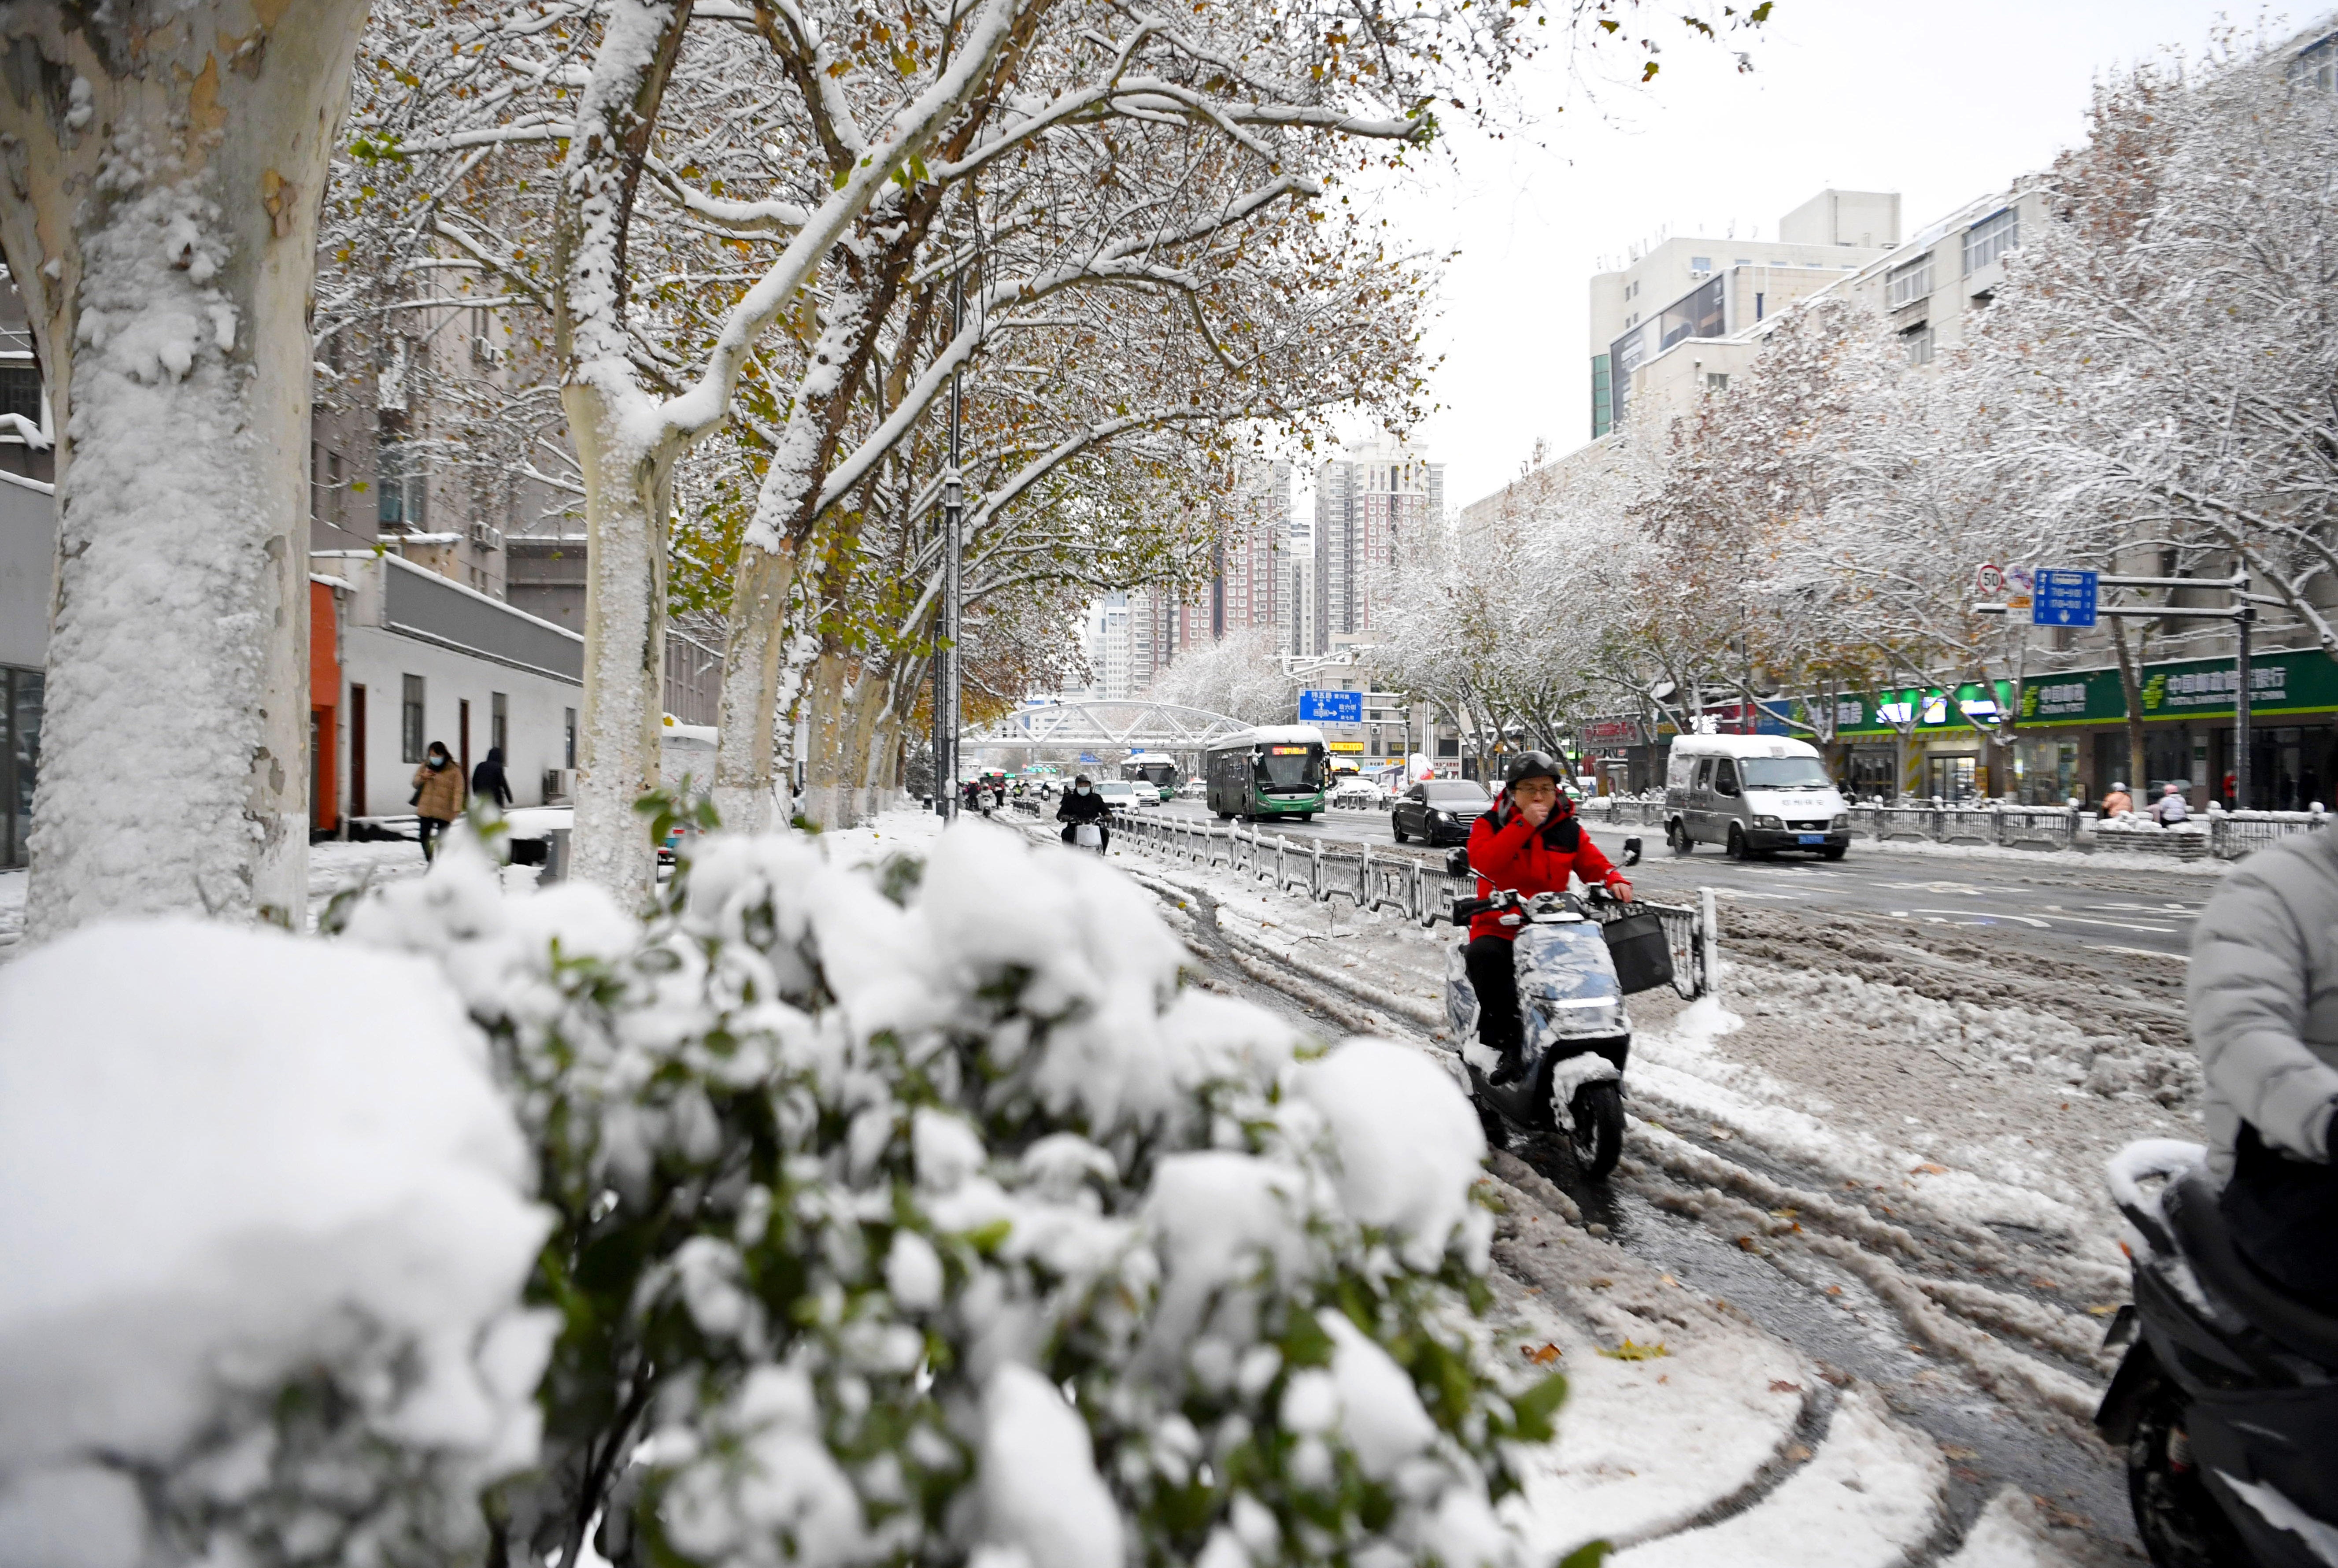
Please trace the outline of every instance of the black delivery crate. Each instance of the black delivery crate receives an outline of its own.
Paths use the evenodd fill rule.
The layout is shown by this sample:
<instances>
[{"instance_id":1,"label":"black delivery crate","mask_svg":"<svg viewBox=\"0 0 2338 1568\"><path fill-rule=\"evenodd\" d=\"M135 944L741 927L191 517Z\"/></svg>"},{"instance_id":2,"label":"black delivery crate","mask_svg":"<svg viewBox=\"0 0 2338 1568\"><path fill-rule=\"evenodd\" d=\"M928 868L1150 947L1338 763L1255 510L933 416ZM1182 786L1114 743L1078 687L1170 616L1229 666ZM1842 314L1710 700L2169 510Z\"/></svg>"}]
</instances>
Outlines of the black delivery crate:
<instances>
[{"instance_id":1,"label":"black delivery crate","mask_svg":"<svg viewBox=\"0 0 2338 1568\"><path fill-rule=\"evenodd\" d=\"M1602 930L1624 994L1631 995L1671 985L1675 977L1670 945L1659 916L1637 904L1621 905L1619 913L1603 922Z\"/></svg>"}]
</instances>

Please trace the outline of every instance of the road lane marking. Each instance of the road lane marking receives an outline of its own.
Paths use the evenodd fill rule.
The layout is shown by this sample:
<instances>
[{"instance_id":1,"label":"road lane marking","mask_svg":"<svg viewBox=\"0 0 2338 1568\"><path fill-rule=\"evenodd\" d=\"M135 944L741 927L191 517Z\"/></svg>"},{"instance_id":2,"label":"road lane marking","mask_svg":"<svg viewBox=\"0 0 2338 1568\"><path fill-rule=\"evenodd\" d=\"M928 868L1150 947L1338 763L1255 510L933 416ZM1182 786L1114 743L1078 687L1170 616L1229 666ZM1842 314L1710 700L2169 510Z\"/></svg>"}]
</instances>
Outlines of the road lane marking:
<instances>
[{"instance_id":1,"label":"road lane marking","mask_svg":"<svg viewBox=\"0 0 2338 1568\"><path fill-rule=\"evenodd\" d=\"M2057 914L2050 916L2052 920L2112 927L2117 929L2149 932L2159 934L2178 934L2175 926L2148 925L2134 922L2124 922L2095 919L2066 914Z\"/></svg>"},{"instance_id":2,"label":"road lane marking","mask_svg":"<svg viewBox=\"0 0 2338 1568\"><path fill-rule=\"evenodd\" d=\"M2187 955L2157 951L2127 946L2089 944L2089 950L2146 956L2188 964L2191 960Z\"/></svg>"},{"instance_id":3,"label":"road lane marking","mask_svg":"<svg viewBox=\"0 0 2338 1568\"><path fill-rule=\"evenodd\" d=\"M1996 919L2017 921L2040 929L2052 929L2048 921L2038 917L1982 910L1918 910L1918 914L1977 917L1982 921Z\"/></svg>"}]
</instances>

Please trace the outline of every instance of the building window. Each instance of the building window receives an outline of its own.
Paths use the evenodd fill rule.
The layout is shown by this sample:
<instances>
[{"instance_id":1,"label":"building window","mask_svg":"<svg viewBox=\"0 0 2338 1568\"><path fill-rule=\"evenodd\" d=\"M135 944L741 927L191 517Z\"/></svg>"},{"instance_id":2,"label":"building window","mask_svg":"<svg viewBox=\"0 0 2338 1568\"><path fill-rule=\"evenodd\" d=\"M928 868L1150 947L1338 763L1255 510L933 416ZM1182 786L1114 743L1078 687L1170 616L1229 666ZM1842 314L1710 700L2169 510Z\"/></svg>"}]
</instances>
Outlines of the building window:
<instances>
[{"instance_id":1,"label":"building window","mask_svg":"<svg viewBox=\"0 0 2338 1568\"><path fill-rule=\"evenodd\" d=\"M1711 257L1691 257L1690 268L1693 274L1708 273L1713 270Z\"/></svg>"},{"instance_id":2,"label":"building window","mask_svg":"<svg viewBox=\"0 0 2338 1568\"><path fill-rule=\"evenodd\" d=\"M1659 352L1685 339L1721 337L1725 333L1725 280L1716 278L1698 288L1663 312L1659 325Z\"/></svg>"},{"instance_id":3,"label":"building window","mask_svg":"<svg viewBox=\"0 0 2338 1568\"><path fill-rule=\"evenodd\" d=\"M378 503L377 521L379 525L402 527L412 532L423 531L427 523L427 485L415 453L386 431L378 450L377 478Z\"/></svg>"},{"instance_id":4,"label":"building window","mask_svg":"<svg viewBox=\"0 0 2338 1568\"><path fill-rule=\"evenodd\" d=\"M564 767L573 770L577 765L577 710L573 708L564 709L565 740Z\"/></svg>"},{"instance_id":5,"label":"building window","mask_svg":"<svg viewBox=\"0 0 2338 1568\"><path fill-rule=\"evenodd\" d=\"M402 758L406 763L421 764L427 748L426 727L426 685L424 677L407 673L403 678L403 695L401 722Z\"/></svg>"},{"instance_id":6,"label":"building window","mask_svg":"<svg viewBox=\"0 0 2338 1568\"><path fill-rule=\"evenodd\" d=\"M1934 349L1934 331L1927 323L1909 330L1901 334L1907 362L1914 366L1927 365L1932 361Z\"/></svg>"},{"instance_id":7,"label":"building window","mask_svg":"<svg viewBox=\"0 0 2338 1568\"><path fill-rule=\"evenodd\" d=\"M1755 313L1756 322L1764 318L1764 302L1765 297L1763 293L1757 291L1754 295Z\"/></svg>"},{"instance_id":8,"label":"building window","mask_svg":"<svg viewBox=\"0 0 2338 1568\"><path fill-rule=\"evenodd\" d=\"M30 365L0 365L0 414L16 414L36 426L41 423L42 388L40 372Z\"/></svg>"},{"instance_id":9,"label":"building window","mask_svg":"<svg viewBox=\"0 0 2338 1568\"><path fill-rule=\"evenodd\" d=\"M22 866L27 862L44 691L44 672L24 668L0 668L0 867Z\"/></svg>"},{"instance_id":10,"label":"building window","mask_svg":"<svg viewBox=\"0 0 2338 1568\"><path fill-rule=\"evenodd\" d=\"M491 692L489 747L501 750L507 747L507 695L501 692Z\"/></svg>"},{"instance_id":11,"label":"building window","mask_svg":"<svg viewBox=\"0 0 2338 1568\"><path fill-rule=\"evenodd\" d=\"M1978 222L1966 230L1963 239L1963 270L1968 276L1999 260L2019 244L2019 220L2016 209L2007 208Z\"/></svg>"},{"instance_id":12,"label":"building window","mask_svg":"<svg viewBox=\"0 0 2338 1568\"><path fill-rule=\"evenodd\" d=\"M2328 93L2338 92L2338 34L2334 34L2300 50L2286 65L2286 78L2293 86Z\"/></svg>"},{"instance_id":13,"label":"building window","mask_svg":"<svg viewBox=\"0 0 2338 1568\"><path fill-rule=\"evenodd\" d=\"M1706 373L1704 377L1705 390L1709 393L1724 392L1727 387L1730 378L1728 373Z\"/></svg>"},{"instance_id":14,"label":"building window","mask_svg":"<svg viewBox=\"0 0 2338 1568\"><path fill-rule=\"evenodd\" d=\"M1933 290L1932 259L1929 251L1924 257L1891 271L1888 279L1888 308L1896 310L1928 297Z\"/></svg>"},{"instance_id":15,"label":"building window","mask_svg":"<svg viewBox=\"0 0 2338 1568\"><path fill-rule=\"evenodd\" d=\"M1614 424L1610 378L1610 356L1604 354L1592 357L1592 435L1595 439L1604 436Z\"/></svg>"}]
</instances>

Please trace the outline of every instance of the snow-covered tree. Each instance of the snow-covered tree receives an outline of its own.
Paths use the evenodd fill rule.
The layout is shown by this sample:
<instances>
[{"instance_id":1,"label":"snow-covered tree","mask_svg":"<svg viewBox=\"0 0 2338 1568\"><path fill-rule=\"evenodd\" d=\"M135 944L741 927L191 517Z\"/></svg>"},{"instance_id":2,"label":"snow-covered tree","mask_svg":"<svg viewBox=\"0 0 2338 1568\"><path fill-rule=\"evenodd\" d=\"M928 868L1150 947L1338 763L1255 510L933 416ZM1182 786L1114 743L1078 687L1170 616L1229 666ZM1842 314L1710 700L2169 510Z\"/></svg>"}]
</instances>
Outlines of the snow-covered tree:
<instances>
[{"instance_id":1,"label":"snow-covered tree","mask_svg":"<svg viewBox=\"0 0 2338 1568\"><path fill-rule=\"evenodd\" d=\"M847 514L928 528L938 470L928 424L953 377L998 363L987 395L1027 362L1072 368L1046 420L1016 426L1027 460L977 477L1007 492L1102 444L1194 420L1280 415L1279 367L1307 349L1311 317L1337 310L1347 339L1370 344L1397 296L1331 208L1323 182L1359 142L1402 151L1433 137L1432 99L1469 103L1528 46L1526 17L1439 4L1400 15L1332 3L1297 12L1064 13L1034 0L883 20L855 10L614 0L405 0L406 28L385 25L364 149L397 169L414 228L496 272L547 313L594 543L578 844L586 874L628 887L647 876L624 803L648 777L663 589L663 525L679 458L731 416L749 430L761 495L737 538L717 798L745 821L768 807L777 728L823 643L797 619L834 593L796 593L800 568L865 552ZM549 188L550 233L497 230L512 217L542 218ZM565 147L556 177L545 179L545 149ZM895 455L924 432L918 461Z\"/></svg>"},{"instance_id":2,"label":"snow-covered tree","mask_svg":"<svg viewBox=\"0 0 2338 1568\"><path fill-rule=\"evenodd\" d=\"M297 921L305 904L308 806L307 473L310 354L307 321L319 198L343 107L365 0L190 0L172 6L22 5L0 9L0 34L15 64L0 109L9 173L0 183L0 245L25 303L59 434L55 472L59 534L26 927L42 938L109 914L191 909Z\"/></svg>"},{"instance_id":3,"label":"snow-covered tree","mask_svg":"<svg viewBox=\"0 0 2338 1568\"><path fill-rule=\"evenodd\" d=\"M1233 632L1213 642L1183 653L1155 675L1143 694L1150 699L1221 713L1251 724L1292 723L1296 710L1297 683L1283 673L1272 628L1250 628Z\"/></svg>"},{"instance_id":4,"label":"snow-covered tree","mask_svg":"<svg viewBox=\"0 0 2338 1568\"><path fill-rule=\"evenodd\" d=\"M2269 52L2234 46L2186 74L2156 65L2121 74L2098 89L2088 141L2058 162L2046 182L2053 220L2025 240L1985 320L1972 394L2000 419L1999 460L2076 545L2107 551L2129 542L2189 546L2247 570L2325 650L2338 656L2332 579L2338 564L2338 425L2328 391L2338 375L2331 172L2338 148L2338 101L2307 83L2290 83Z\"/></svg>"}]
</instances>

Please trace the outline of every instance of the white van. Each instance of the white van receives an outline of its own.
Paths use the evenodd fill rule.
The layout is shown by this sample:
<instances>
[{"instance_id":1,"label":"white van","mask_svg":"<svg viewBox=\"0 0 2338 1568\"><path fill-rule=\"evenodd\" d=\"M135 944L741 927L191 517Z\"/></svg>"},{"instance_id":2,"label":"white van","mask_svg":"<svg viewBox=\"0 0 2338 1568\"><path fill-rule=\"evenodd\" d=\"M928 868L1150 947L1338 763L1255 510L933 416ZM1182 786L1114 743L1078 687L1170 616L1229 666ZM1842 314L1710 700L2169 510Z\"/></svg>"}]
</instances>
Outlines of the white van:
<instances>
[{"instance_id":1,"label":"white van","mask_svg":"<svg viewBox=\"0 0 2338 1568\"><path fill-rule=\"evenodd\" d=\"M1757 735L1694 735L1678 738L1670 748L1665 799L1666 838L1675 854L1687 854L1699 843L1721 844L1736 859L1788 849L1810 850L1831 861L1842 858L1850 842L1848 807L1830 779L1821 754L1807 742L1783 737Z\"/></svg>"}]
</instances>

